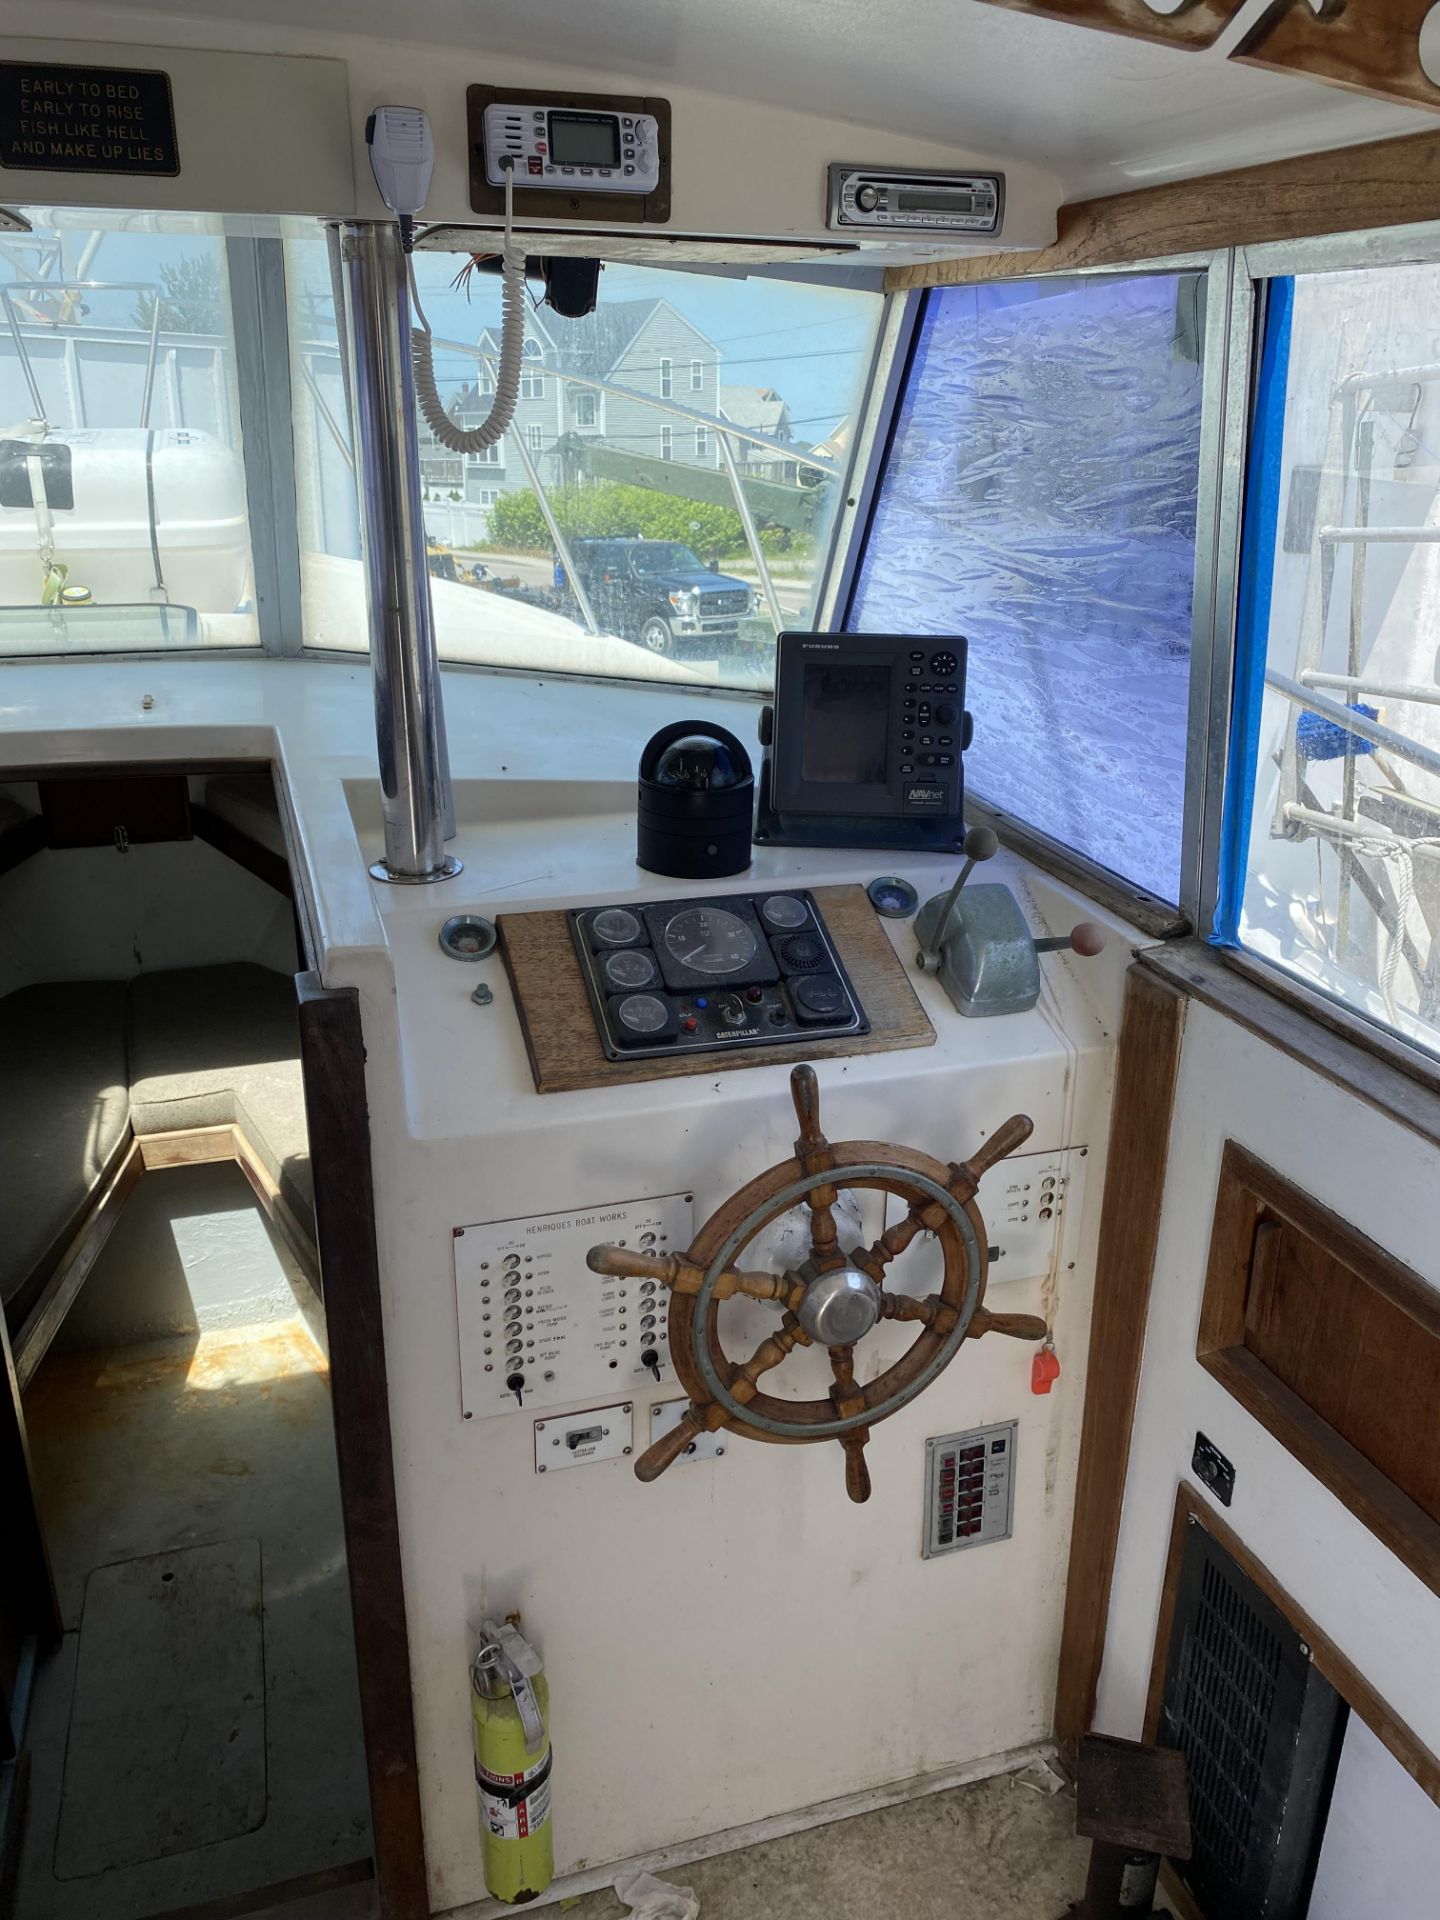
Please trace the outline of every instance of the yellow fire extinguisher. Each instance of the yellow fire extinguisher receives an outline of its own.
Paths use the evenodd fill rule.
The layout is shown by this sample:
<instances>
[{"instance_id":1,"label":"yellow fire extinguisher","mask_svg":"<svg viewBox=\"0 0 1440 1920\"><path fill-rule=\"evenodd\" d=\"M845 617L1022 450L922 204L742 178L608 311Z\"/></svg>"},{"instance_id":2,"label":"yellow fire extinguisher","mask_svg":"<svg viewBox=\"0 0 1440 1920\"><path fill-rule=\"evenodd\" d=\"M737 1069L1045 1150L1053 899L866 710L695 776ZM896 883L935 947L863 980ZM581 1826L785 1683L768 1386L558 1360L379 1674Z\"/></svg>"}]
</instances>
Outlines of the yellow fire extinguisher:
<instances>
[{"instance_id":1,"label":"yellow fire extinguisher","mask_svg":"<svg viewBox=\"0 0 1440 1920\"><path fill-rule=\"evenodd\" d=\"M479 1792L482 1853L486 1886L496 1898L516 1904L533 1900L549 1886L554 1873L551 1810L551 1763L548 1686L538 1653L519 1631L520 1615L512 1613L501 1626L483 1623L481 1644L470 1673L476 1780Z\"/></svg>"}]
</instances>

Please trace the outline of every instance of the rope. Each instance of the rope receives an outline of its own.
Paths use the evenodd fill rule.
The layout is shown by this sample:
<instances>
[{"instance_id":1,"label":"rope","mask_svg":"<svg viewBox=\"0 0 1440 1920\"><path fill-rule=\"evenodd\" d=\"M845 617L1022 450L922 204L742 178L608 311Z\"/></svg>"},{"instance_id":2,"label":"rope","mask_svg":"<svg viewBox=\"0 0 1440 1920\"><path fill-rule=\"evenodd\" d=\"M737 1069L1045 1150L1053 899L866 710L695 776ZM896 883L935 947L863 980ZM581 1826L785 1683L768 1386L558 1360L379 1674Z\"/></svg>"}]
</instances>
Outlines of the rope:
<instances>
[{"instance_id":1,"label":"rope","mask_svg":"<svg viewBox=\"0 0 1440 1920\"><path fill-rule=\"evenodd\" d=\"M1407 839L1376 836L1357 836L1346 843L1352 852L1394 863L1397 867L1395 920L1393 927L1386 927L1387 946L1378 984L1388 1017L1394 1022L1396 1017L1393 995L1410 912L1415 896L1414 849L1420 846L1440 847L1440 838Z\"/></svg>"}]
</instances>

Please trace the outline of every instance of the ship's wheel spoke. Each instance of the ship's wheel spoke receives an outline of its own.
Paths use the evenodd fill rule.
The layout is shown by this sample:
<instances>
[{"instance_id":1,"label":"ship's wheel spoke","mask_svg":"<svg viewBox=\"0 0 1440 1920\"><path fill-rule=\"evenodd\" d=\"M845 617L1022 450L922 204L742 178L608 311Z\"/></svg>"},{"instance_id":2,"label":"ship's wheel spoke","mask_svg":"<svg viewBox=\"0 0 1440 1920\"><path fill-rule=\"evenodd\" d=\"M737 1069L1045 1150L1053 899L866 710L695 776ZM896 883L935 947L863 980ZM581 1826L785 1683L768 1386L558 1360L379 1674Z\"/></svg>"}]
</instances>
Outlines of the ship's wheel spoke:
<instances>
[{"instance_id":1,"label":"ship's wheel spoke","mask_svg":"<svg viewBox=\"0 0 1440 1920\"><path fill-rule=\"evenodd\" d=\"M812 1344L810 1338L792 1312L786 1311L781 1327L763 1341L747 1361L733 1369L729 1389L733 1399L747 1404L756 1394L758 1381L763 1374L780 1365L795 1347Z\"/></svg>"},{"instance_id":2,"label":"ship's wheel spoke","mask_svg":"<svg viewBox=\"0 0 1440 1920\"><path fill-rule=\"evenodd\" d=\"M697 1295L704 1280L704 1269L680 1255L663 1255L609 1245L592 1248L586 1260L592 1271L608 1276L659 1282L678 1295ZM804 1285L793 1273L776 1274L728 1269L716 1276L714 1298L722 1301L738 1294L754 1299L794 1305L803 1297Z\"/></svg>"},{"instance_id":3,"label":"ship's wheel spoke","mask_svg":"<svg viewBox=\"0 0 1440 1920\"><path fill-rule=\"evenodd\" d=\"M933 1325L941 1302L937 1296L922 1298L885 1292L882 1296L880 1311L881 1318L902 1322L918 1322L928 1327Z\"/></svg>"},{"instance_id":4,"label":"ship's wheel spoke","mask_svg":"<svg viewBox=\"0 0 1440 1920\"><path fill-rule=\"evenodd\" d=\"M910 1208L906 1216L885 1230L869 1248L852 1256L852 1262L870 1275L878 1284L883 1285L886 1268L906 1250L917 1236L944 1221L944 1211L931 1202L915 1202Z\"/></svg>"},{"instance_id":5,"label":"ship's wheel spoke","mask_svg":"<svg viewBox=\"0 0 1440 1920\"><path fill-rule=\"evenodd\" d=\"M808 1197L811 1214L811 1260L815 1267L822 1272L844 1263L844 1257L840 1251L837 1226L832 1208L839 1192L833 1185L814 1189Z\"/></svg>"},{"instance_id":6,"label":"ship's wheel spoke","mask_svg":"<svg viewBox=\"0 0 1440 1920\"><path fill-rule=\"evenodd\" d=\"M864 1396L854 1377L854 1344L838 1344L828 1349L834 1381L830 1397L840 1418L849 1418L864 1411ZM857 1504L869 1500L871 1483L864 1450L869 1438L869 1427L858 1427L839 1437L846 1461L846 1485L849 1498Z\"/></svg>"},{"instance_id":7,"label":"ship's wheel spoke","mask_svg":"<svg viewBox=\"0 0 1440 1920\"><path fill-rule=\"evenodd\" d=\"M960 1317L959 1310L937 1294L921 1298L888 1293L883 1293L880 1312L882 1318L903 1322L917 1322L944 1337L950 1333Z\"/></svg>"}]
</instances>

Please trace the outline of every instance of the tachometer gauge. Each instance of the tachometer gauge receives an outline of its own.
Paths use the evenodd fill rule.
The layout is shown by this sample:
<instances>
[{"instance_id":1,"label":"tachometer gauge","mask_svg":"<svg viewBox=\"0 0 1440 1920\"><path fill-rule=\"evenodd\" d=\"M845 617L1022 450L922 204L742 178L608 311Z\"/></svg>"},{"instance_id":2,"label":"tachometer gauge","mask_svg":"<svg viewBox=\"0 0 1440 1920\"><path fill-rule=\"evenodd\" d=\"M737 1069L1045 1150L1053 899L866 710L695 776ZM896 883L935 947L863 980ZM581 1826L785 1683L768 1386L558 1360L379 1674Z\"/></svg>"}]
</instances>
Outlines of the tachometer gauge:
<instances>
[{"instance_id":1,"label":"tachometer gauge","mask_svg":"<svg viewBox=\"0 0 1440 1920\"><path fill-rule=\"evenodd\" d=\"M665 949L677 962L699 973L726 975L744 969L755 955L757 942L752 929L738 916L716 908L704 907L679 911L666 925L664 936Z\"/></svg>"}]
</instances>

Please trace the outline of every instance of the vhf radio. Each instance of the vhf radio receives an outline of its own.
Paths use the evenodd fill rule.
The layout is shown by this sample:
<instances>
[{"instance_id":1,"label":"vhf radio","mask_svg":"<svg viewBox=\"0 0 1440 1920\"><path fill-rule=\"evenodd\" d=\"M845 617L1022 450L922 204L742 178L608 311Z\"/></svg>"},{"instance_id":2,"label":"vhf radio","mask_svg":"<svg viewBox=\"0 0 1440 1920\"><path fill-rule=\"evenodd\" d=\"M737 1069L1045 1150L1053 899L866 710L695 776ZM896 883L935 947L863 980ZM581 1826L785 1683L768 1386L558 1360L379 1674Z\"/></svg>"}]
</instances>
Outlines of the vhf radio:
<instances>
[{"instance_id":1,"label":"vhf radio","mask_svg":"<svg viewBox=\"0 0 1440 1920\"><path fill-rule=\"evenodd\" d=\"M955 851L964 842L962 753L971 745L972 721L964 706L968 642L962 637L785 632L778 636L774 705L762 710L760 734L763 754L754 839L768 844Z\"/></svg>"}]
</instances>

